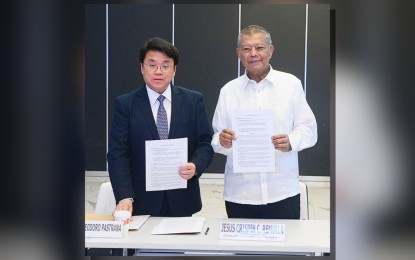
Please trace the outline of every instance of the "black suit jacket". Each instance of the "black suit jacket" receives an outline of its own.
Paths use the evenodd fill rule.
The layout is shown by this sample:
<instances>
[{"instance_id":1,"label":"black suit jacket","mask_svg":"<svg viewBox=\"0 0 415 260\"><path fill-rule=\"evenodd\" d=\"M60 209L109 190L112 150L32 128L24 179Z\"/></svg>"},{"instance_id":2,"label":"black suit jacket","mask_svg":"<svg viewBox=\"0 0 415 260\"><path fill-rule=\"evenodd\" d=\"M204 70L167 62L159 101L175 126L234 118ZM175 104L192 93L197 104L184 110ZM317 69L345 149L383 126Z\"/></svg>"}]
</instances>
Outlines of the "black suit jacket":
<instances>
[{"instance_id":1,"label":"black suit jacket","mask_svg":"<svg viewBox=\"0 0 415 260\"><path fill-rule=\"evenodd\" d=\"M146 87L142 87L129 93L116 98L114 117L109 138L109 150L107 156L110 178L117 203L124 198L134 198L133 209L133 215L139 215L148 214L154 216L159 216L162 206L164 193L166 195L172 213L176 216L189 216L201 210L202 204L198 179L211 162L214 153L211 144L213 132L208 119L203 97L201 93L176 86L171 85L172 95L171 122L170 121L169 139L188 137L188 162L193 162L196 166L197 175L187 181L187 189L177 189L165 191L145 191L146 176L145 171L145 140L160 140L150 105Z\"/></svg>"}]
</instances>

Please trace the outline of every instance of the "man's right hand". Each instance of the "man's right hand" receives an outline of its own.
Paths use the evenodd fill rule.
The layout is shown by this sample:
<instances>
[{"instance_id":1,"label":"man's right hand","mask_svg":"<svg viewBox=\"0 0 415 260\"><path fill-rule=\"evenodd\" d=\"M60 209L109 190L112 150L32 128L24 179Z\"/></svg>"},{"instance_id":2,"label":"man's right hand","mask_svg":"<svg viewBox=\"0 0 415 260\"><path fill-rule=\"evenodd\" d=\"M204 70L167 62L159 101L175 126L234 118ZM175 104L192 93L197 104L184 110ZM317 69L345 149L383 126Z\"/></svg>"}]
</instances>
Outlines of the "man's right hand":
<instances>
[{"instance_id":1,"label":"man's right hand","mask_svg":"<svg viewBox=\"0 0 415 260\"><path fill-rule=\"evenodd\" d=\"M229 129L223 129L219 135L220 144L224 147L228 149L232 147L232 140L236 140L235 134L234 131L233 131Z\"/></svg>"},{"instance_id":2,"label":"man's right hand","mask_svg":"<svg viewBox=\"0 0 415 260\"><path fill-rule=\"evenodd\" d=\"M128 198L122 200L120 200L115 209L115 211L119 211L123 210L130 211L132 214L133 209L132 202L132 200Z\"/></svg>"}]
</instances>

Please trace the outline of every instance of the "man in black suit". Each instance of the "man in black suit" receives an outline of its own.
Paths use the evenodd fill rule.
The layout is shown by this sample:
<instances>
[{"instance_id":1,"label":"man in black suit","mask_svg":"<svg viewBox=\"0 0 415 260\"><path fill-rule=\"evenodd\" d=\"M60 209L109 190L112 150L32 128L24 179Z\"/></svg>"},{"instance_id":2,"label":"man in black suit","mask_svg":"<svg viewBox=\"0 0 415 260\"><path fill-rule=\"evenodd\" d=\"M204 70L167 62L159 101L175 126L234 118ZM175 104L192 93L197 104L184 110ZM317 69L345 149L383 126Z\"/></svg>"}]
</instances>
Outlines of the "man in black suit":
<instances>
[{"instance_id":1,"label":"man in black suit","mask_svg":"<svg viewBox=\"0 0 415 260\"><path fill-rule=\"evenodd\" d=\"M201 210L202 204L198 179L211 162L214 153L210 143L213 133L209 123L203 97L201 93L173 85L171 81L176 72L179 59L179 54L175 46L161 38L152 38L145 43L140 51L140 59L141 71L146 85L127 94L117 97L115 101L115 112L109 139L109 151L107 155L109 174L117 205L115 210L129 210L134 215L169 216L177 217L184 216L189 216ZM187 181L187 188L157 191L146 191L145 141L150 140L184 138L188 138L188 163L178 166L177 174ZM160 109L162 109L167 123L164 130L160 129Z\"/></svg>"},{"instance_id":2,"label":"man in black suit","mask_svg":"<svg viewBox=\"0 0 415 260\"><path fill-rule=\"evenodd\" d=\"M209 123L203 97L201 93L172 85L171 81L176 72L179 59L178 49L170 43L160 38L152 38L147 41L140 50L140 63L145 85L127 94L117 97L115 101L115 111L109 141L109 150L107 155L109 174L117 205L115 210L128 210L134 215L144 215L174 217L190 216L201 210L202 204L198 179L211 162L214 154L211 144L213 132ZM187 181L187 188L156 191L146 191L146 168L145 141L150 140L184 138L188 138L188 163L178 166L177 174ZM122 255L122 249L112 249L112 255ZM132 254L134 250L128 250L128 255Z\"/></svg>"}]
</instances>

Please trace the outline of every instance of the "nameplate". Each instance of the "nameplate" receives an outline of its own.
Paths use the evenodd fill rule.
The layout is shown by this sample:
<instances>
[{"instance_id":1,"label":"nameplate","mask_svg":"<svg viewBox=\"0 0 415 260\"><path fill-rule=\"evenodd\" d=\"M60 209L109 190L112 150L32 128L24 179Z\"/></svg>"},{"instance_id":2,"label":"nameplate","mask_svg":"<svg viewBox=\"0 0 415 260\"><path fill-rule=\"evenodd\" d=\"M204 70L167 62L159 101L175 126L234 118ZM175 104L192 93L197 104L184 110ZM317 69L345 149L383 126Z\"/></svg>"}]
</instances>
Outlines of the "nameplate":
<instances>
[{"instance_id":1,"label":"nameplate","mask_svg":"<svg viewBox=\"0 0 415 260\"><path fill-rule=\"evenodd\" d=\"M273 241L285 241L285 224L277 224L255 223L248 223L226 222L220 222L219 230L220 232L220 239L237 240L250 240Z\"/></svg>"},{"instance_id":2,"label":"nameplate","mask_svg":"<svg viewBox=\"0 0 415 260\"><path fill-rule=\"evenodd\" d=\"M90 220L86 220L85 223L85 237L97 237L104 238L102 237L111 238L122 238L123 234L123 222L121 221L102 221Z\"/></svg>"}]
</instances>

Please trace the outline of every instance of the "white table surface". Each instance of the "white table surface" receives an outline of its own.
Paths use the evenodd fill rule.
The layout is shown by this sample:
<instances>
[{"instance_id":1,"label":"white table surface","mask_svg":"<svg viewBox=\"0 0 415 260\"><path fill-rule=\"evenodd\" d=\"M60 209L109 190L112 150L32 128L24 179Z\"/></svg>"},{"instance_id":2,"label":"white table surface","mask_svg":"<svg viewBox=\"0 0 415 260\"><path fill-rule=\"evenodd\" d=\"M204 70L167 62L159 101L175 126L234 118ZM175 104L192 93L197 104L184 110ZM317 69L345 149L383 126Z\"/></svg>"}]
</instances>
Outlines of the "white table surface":
<instances>
[{"instance_id":1,"label":"white table surface","mask_svg":"<svg viewBox=\"0 0 415 260\"><path fill-rule=\"evenodd\" d=\"M90 248L137 248L142 251L171 252L201 252L255 254L279 254L281 253L294 254L325 253L330 251L330 220L268 220L250 219L206 218L202 232L195 234L180 234L158 235L151 235L151 231L164 217L150 217L138 231L129 231L125 237L121 238L85 238L85 247ZM220 222L285 224L285 241L255 241L233 240L219 240L219 228ZM206 236L204 232L209 226L209 231Z\"/></svg>"}]
</instances>

